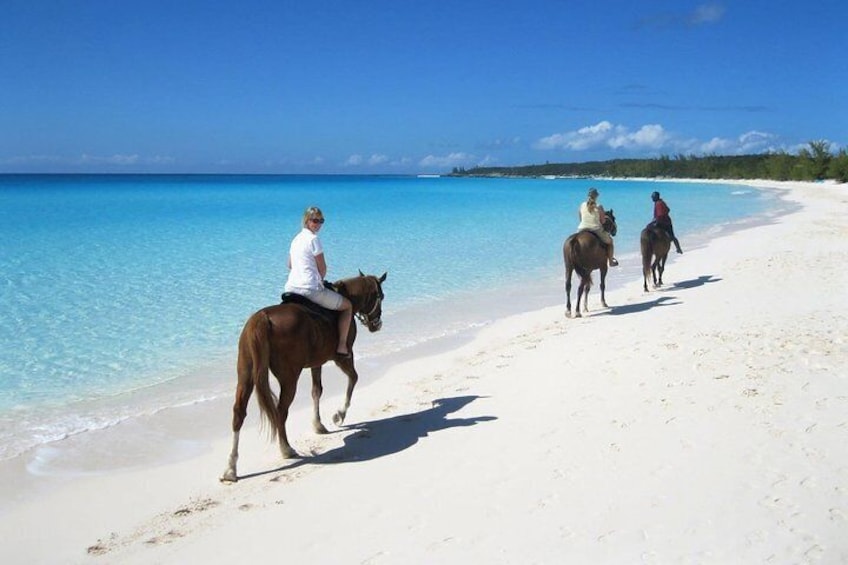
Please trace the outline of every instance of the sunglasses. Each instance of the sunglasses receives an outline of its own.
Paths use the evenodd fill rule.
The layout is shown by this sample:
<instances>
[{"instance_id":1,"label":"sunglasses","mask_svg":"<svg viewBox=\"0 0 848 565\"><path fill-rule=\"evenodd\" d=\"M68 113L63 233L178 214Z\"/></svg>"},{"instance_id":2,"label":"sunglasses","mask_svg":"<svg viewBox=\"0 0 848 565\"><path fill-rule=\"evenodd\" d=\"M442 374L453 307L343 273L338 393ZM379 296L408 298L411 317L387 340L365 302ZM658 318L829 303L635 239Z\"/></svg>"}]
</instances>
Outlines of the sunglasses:
<instances>
[{"instance_id":1,"label":"sunglasses","mask_svg":"<svg viewBox=\"0 0 848 565\"><path fill-rule=\"evenodd\" d=\"M322 218L310 218L309 222L314 222L320 224L322 224L326 221Z\"/></svg>"}]
</instances>

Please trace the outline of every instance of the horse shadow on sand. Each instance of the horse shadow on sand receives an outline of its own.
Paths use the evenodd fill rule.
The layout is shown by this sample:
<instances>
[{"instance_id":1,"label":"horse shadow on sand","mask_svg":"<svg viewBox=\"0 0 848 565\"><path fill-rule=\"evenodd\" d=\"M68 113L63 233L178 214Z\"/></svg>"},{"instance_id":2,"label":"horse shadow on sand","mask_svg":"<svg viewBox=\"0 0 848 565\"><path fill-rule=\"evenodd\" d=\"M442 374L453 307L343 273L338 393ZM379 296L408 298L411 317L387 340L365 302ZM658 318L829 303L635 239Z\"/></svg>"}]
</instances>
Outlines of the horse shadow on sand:
<instances>
[{"instance_id":1,"label":"horse shadow on sand","mask_svg":"<svg viewBox=\"0 0 848 565\"><path fill-rule=\"evenodd\" d=\"M663 295L646 301L627 305L611 307L604 315L624 315L644 312L657 307L679 305L684 303L675 296ZM676 290L686 290L721 281L721 278L717 278L711 275L703 275L693 279L673 283L669 286L665 286L653 292L665 293Z\"/></svg>"},{"instance_id":2,"label":"horse shadow on sand","mask_svg":"<svg viewBox=\"0 0 848 565\"><path fill-rule=\"evenodd\" d=\"M417 444L419 440L435 432L453 428L473 426L479 423L497 420L495 416L481 416L466 418L449 418L450 414L458 411L480 397L476 396L461 396L434 400L429 408L416 412L363 422L345 426L333 434L355 430L344 438L343 445L322 453L303 457L274 469L240 476L240 480L286 471L307 465L330 465L335 464L365 462L401 452ZM273 477L272 481L281 480L283 477Z\"/></svg>"}]
</instances>

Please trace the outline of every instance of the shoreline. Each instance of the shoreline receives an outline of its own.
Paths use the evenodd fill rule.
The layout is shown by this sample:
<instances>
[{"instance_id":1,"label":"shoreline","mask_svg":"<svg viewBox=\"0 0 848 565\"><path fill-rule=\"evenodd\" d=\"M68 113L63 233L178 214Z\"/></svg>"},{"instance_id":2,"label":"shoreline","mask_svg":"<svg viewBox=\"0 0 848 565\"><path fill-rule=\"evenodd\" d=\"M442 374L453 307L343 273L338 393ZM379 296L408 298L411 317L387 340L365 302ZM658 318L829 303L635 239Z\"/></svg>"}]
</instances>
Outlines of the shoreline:
<instances>
[{"instance_id":1,"label":"shoreline","mask_svg":"<svg viewBox=\"0 0 848 565\"><path fill-rule=\"evenodd\" d=\"M721 180L721 184L738 184L767 190L779 189L786 199L801 207L793 210L791 206L782 214L720 233L670 262L666 274L667 289L642 295L641 280L624 282L613 290L608 289L608 301L613 307L612 311L597 310L581 321L564 321L562 304L500 318L471 331L470 335L456 341L448 339L444 346L424 351L424 355L402 359L372 380L364 371L351 408L349 428L320 438L311 434L307 406L301 406L289 416L289 434L294 446L302 452L314 454L320 461L314 464L292 465L290 470L280 470L281 462L275 448L259 434L255 402L250 403L248 421L242 439L240 473L259 473L255 480L245 480L231 487L223 487L216 484L217 476L223 468L229 439L227 431L228 413L222 415L219 411L229 412L230 399L218 399L214 403L224 404L226 409L217 406L212 410L189 410L182 417L171 413L172 421L153 431L163 436L183 426L208 430L200 442L184 444L186 448L193 451L193 457L149 466L143 463L128 469L98 474L54 477L55 488L36 493L31 497L20 495L9 498L11 492L19 487L14 474L24 468L0 470L0 476L8 479L4 486L4 499L12 502L11 507L0 512L0 531L9 534L21 524L30 524L33 530L13 540L12 556L17 560L33 562L92 562L101 552L109 562L143 562L147 561L182 562L204 556L214 562L222 562L227 552L226 542L236 540L236 532L222 530L229 519L247 513L239 508L246 506L263 510L257 513L265 515L275 511L274 497L283 497L284 506L290 502L301 512L309 497L324 499L341 486L330 482L331 475L337 482L346 483L349 479L374 495L372 481L379 480L369 475L394 477L408 473L414 485L425 467L441 454L456 454L455 448L479 454L481 460L489 453L491 437L488 428L506 428L506 435L514 441L513 445L541 457L551 453L537 453L553 434L563 443L578 451L585 450L588 445L603 446L593 440L597 431L588 426L577 438L560 437L554 422L543 420L551 416L550 399L535 399L529 406L538 405L533 413L518 412L508 403L496 400L507 392L526 402L530 385L504 381L503 375L517 376L531 373L530 369L515 366L519 359L538 372L545 373L547 365L558 366L563 361L555 355L565 343L562 339L573 334L576 341L589 348L593 343L586 328L599 327L611 332L621 332L612 325L619 322L644 330L647 322L635 319L681 309L672 307L684 299L669 294L686 292L686 300L690 300L690 294L705 292L714 293L711 280L723 281L716 273L702 273L694 263L719 264L730 259L713 257L717 246L736 255L734 261L743 266L763 259L756 255L749 256L745 246L729 245L734 242L748 243L750 234L786 230L808 215L811 204L803 201L810 196L809 192L820 188L826 193L819 196L835 199L844 213L846 198L839 188L828 184L808 183L773 183L769 181L750 181L740 183ZM420 414L412 419L423 420L424 436L409 437L404 440L416 445L416 450L392 444L389 439L374 440L378 430L370 431L371 443L383 443L388 445L360 451L366 455L365 461L356 462L357 442L349 443L358 433L357 424L372 418L393 419L405 414ZM67 533L39 532L35 525L44 522L50 525L55 518L45 517L45 509L74 508L85 500L91 502L92 523L66 526ZM469 541L468 530L494 542L472 524L466 529L449 518L445 524L462 533L454 536L464 540L453 553L442 554L450 561L458 557L470 557L476 551L483 555L493 556L491 547L478 545ZM482 481L480 487L463 481L467 473L481 473L467 457L463 456L458 463L460 471L455 479L473 492L477 492L484 486L500 489L509 478L488 469L482 472ZM387 490L398 498L383 494L383 500L392 506L399 500L405 500L412 506L414 515L421 517L429 534L439 530L428 511L426 502L410 499L408 494L383 484ZM618 415L615 409L607 415L624 425L621 429L633 427L646 411L667 410L662 404L647 404L636 407L628 406L623 397L615 407L623 414L629 414L632 422ZM658 357L658 351L646 351L640 356L635 355L644 342L650 340L650 335L619 334L631 365L643 363L642 356L649 360ZM685 373L692 370L691 362L674 361L681 370L680 375L667 375L669 382L678 382L666 391L673 397L676 389L697 388L704 385L687 383ZM318 548L309 549L309 535L320 536L320 532L309 534L305 525L295 529L306 537L296 542L295 556L315 559L322 555ZM807 315L804 304L812 299L790 289L805 288L797 286L786 289L785 295L793 304L777 304L780 308ZM381 516L373 501L360 499L363 495L341 492L332 495L343 502L346 495L377 513L375 521L390 529L392 522ZM631 387L618 377L627 367L611 360L603 362L611 366L612 382L606 382L614 391L618 386ZM393 562L401 554L420 561L424 555L416 553L421 547L414 544L407 550L393 545L388 562ZM519 474L539 470L530 462L520 464L508 456L503 463L507 469ZM559 462L569 468L562 476L596 485L566 458ZM712 376L713 383L732 379L734 362L737 367L748 356L744 350L730 357L728 377ZM344 459L348 452L355 454L349 464L327 464L320 454L331 453ZM825 364L844 363L845 348L843 343L834 345L836 360L816 360ZM748 279L738 282L735 288L757 293L759 281L751 281L749 272ZM586 388L583 392L590 405L600 403L601 389ZM440 495L453 494L461 501L472 505L479 504L468 500L463 492L457 492L449 485L442 485L448 492L437 491ZM561 415L572 420L585 409L567 398L561 400L576 411L569 416L565 411ZM453 511L462 516L466 511L454 507L449 498L441 509L449 517ZM642 386L628 392L637 395L645 389L658 386L642 375ZM637 460L618 463L623 469L644 472ZM546 547L540 547L528 556L529 560L546 560ZM679 420L694 425L692 417L677 412L666 424ZM829 409L818 408L829 413L845 405L832 395ZM536 422L538 426L525 427L511 420L511 416ZM463 418L465 424L447 425L459 414L466 416L469 411L477 416ZM597 454L588 458L588 469L602 463L604 458ZM781 263L781 274L797 279L800 275ZM698 313L707 317L718 318L725 314L701 308ZM48 550L39 536L52 535L55 545ZM767 347L753 334L745 336L755 344L753 349ZM844 235L845 223L838 218L828 218ZM778 314L754 312L770 324ZM821 252L845 255L845 245L837 243L835 250ZM751 333L757 321L743 318L742 324ZM182 534L168 541L166 525ZM464 436L457 445L441 438L444 436ZM464 445L479 435L485 436L478 446ZM504 508L514 508L516 501L509 497L503 501ZM372 550L374 545L362 542L357 545L357 550ZM844 465L846 460L829 450L827 455ZM298 397L307 397L305 382L302 378ZM597 550L586 545L586 555L598 557ZM325 413L335 406L332 399L327 403L325 396L324 409ZM726 297L719 303L732 307L736 303ZM145 494L142 489L132 487L140 483L153 491ZM848 507L833 504L844 515L848 515ZM638 547L637 541L630 540L621 547ZM778 407L790 404L785 392ZM539 488L552 488L546 479L540 481ZM839 269L837 257L835 266L831 265L828 271L834 277L833 271ZM838 483L842 493L846 493L847 481ZM101 461L107 461L112 453L100 453ZM842 471L834 470L833 474L842 481L844 466ZM846 427L835 426L835 431L844 435ZM624 552L617 555L634 558L639 555ZM769 252L769 245L761 243L759 250ZM326 381L337 380L328 369ZM597 497L606 500L597 489L590 489ZM571 360L578 366L585 366L585 360ZM690 341L677 348L694 347L689 335ZM817 333L820 328L806 327L810 333ZM754 400L765 393L749 393ZM258 547L252 550L256 556L263 554ZM705 337L708 342L715 336L707 332ZM689 399L690 403L698 407L698 399ZM269 532L273 530L273 523L264 526ZM229 547L229 555L236 555L234 547ZM822 208L819 201L812 196L817 208ZM685 333L687 327L678 325L677 329ZM655 366L649 364L646 371L656 370ZM758 355L754 355L750 363L756 364ZM828 547L832 548L836 540L830 539ZM835 209L823 208L835 216ZM845 298L841 298L841 306L844 313ZM742 303L739 310L751 309ZM659 490L650 490L662 499ZM721 411L722 405L718 401L716 410ZM735 429L728 423L726 432ZM773 338L775 332L763 331ZM840 287L831 280L829 286ZM743 390L760 390L754 386ZM835 244L831 237L826 245ZM662 432L663 426L651 431ZM508 546L516 549L517 541ZM653 455L662 457L654 448ZM407 538L401 530L399 538ZM183 526L192 520L195 525ZM182 509L188 509L185 513L177 515ZM690 278L680 278L687 272ZM664 337L668 339L667 331L663 330ZM671 286L682 281L682 286ZM578 443L581 438L589 443ZM709 430L698 429L699 434ZM184 523L179 516L187 517ZM753 485L755 490L763 485ZM215 503L206 505L208 499ZM349 511L338 509L346 515Z\"/></svg>"},{"instance_id":2,"label":"shoreline","mask_svg":"<svg viewBox=\"0 0 848 565\"><path fill-rule=\"evenodd\" d=\"M229 328L230 336L210 349L210 341L201 335L176 353L149 356L150 362L140 361L136 350L130 353L121 371L102 375L102 381L117 387L110 392L99 385L91 385L92 366L82 358L96 359L97 346L83 339L80 350L68 356L64 362L72 371L81 373L79 387L54 391L50 402L27 404L27 392L23 392L19 406L5 409L0 419L4 424L0 459L6 460L17 454L31 454L45 446L65 445L67 439L110 428L157 412L164 408L191 405L202 399L231 395L231 372L235 362L232 344L237 340L238 319L244 314L241 305L233 315L233 308L212 326ZM383 354L406 349L424 338L442 342L445 335L467 334L467 327L480 327L507 314L539 308L559 301L562 287L557 236L546 235L544 245L532 246L545 251L532 255L533 273L512 263L508 275L482 254L474 261L484 263L481 276L475 277L476 268L466 267L462 278L451 277L451 272L424 277L434 282L416 287L409 275L417 269L401 262L390 278L386 331L370 341L363 339L357 344L358 360L372 368L381 369ZM638 272L638 243L624 221L620 225L618 249L630 251L608 280L610 287ZM567 231L569 223L559 198L573 190L570 183L553 184L535 181L532 193L545 184L547 196L535 204L534 210L556 202L555 225ZM720 225L734 229L732 215L719 213L692 223L692 218L682 221L706 239L723 230L710 230L710 226ZM162 335L175 335L173 324L167 324L158 332L141 318L134 323L153 332L138 336L150 344L157 344ZM632 202L630 195L652 188L639 181L630 183L616 183L623 197ZM38 363L28 374L37 375L37 370L54 371L57 364L42 366L38 347L32 347L30 358ZM739 200L759 203L760 207L774 205L753 190L745 190ZM632 209L621 218L640 218L642 210ZM692 192L692 197L710 195L699 186ZM426 307L408 297L426 296ZM263 296L259 301L250 300L245 303L264 304L269 297ZM755 205L749 205L743 209L753 215ZM732 189L723 187L717 191L726 194ZM105 360L109 358L108 348L102 351ZM63 398L77 398L71 403L64 403ZM186 257L184 263L191 263L192 257ZM694 242L684 233L687 242Z\"/></svg>"},{"instance_id":3,"label":"shoreline","mask_svg":"<svg viewBox=\"0 0 848 565\"><path fill-rule=\"evenodd\" d=\"M177 457L170 447L159 449L145 444L146 457L140 459L131 452L119 459L128 462L109 465L96 459L96 465L79 463L78 450L90 449L99 439L120 438L123 431L139 428L139 422L151 422L162 412L214 410L224 401L231 401L235 355L223 355L218 361L203 364L179 378L158 384L155 389L141 389L120 394L121 405L145 407L136 413L115 414L100 427L87 429L27 450L13 457L0 460L0 475L4 466L22 465L40 476L71 476L113 471L141 464L155 464L167 462ZM441 335L428 333L425 340L357 359L360 373L369 376L368 381L378 379L398 362L448 350L471 339L483 328L504 317L527 311L541 309L552 303L564 302L561 267L557 269L540 269L541 278L507 284L488 292L473 291L439 300ZM772 217L788 213L785 205L778 205L774 212L745 218L714 226L704 231L682 234L690 248L700 247L715 237L767 221ZM612 291L638 275L640 269L637 251L621 249L622 267L611 271L607 281L608 291ZM344 376L329 364L324 394L332 398L343 394ZM397 321L399 326L414 325L421 319L426 319L429 305L419 305L405 308ZM648 179L634 178L617 180L672 182L690 182L696 184L734 184L725 181L703 182L697 179ZM92 405L94 413L99 414L104 411L95 407L110 405L114 400L110 397L86 402ZM303 408L309 405L308 395L300 391L296 398L294 408ZM210 390L196 383L219 381L224 384ZM363 333L363 340L381 341L382 335L372 336ZM193 397L182 390L202 392L201 397ZM67 458L70 452L70 464L55 463ZM209 434L201 434L202 440Z\"/></svg>"}]
</instances>

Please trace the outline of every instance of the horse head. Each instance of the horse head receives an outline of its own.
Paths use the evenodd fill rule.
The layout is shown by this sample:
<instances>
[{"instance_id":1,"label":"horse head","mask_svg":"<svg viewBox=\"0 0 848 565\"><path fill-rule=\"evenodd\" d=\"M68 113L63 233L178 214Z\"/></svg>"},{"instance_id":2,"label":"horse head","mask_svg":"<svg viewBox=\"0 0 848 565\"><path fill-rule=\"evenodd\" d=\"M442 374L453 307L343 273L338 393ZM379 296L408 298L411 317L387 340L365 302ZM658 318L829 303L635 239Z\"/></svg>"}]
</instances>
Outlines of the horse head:
<instances>
[{"instance_id":1,"label":"horse head","mask_svg":"<svg viewBox=\"0 0 848 565\"><path fill-rule=\"evenodd\" d=\"M354 315L371 332L379 331L382 326L381 316L382 312L382 303L384 296L381 285L387 279L387 272L380 277L363 274L360 270L359 277L344 280L336 283L337 290L352 302Z\"/></svg>"},{"instance_id":2,"label":"horse head","mask_svg":"<svg viewBox=\"0 0 848 565\"><path fill-rule=\"evenodd\" d=\"M611 236L615 236L617 232L617 226L615 218L613 209L604 212L605 216L606 216L603 225L603 229L608 232Z\"/></svg>"}]
</instances>

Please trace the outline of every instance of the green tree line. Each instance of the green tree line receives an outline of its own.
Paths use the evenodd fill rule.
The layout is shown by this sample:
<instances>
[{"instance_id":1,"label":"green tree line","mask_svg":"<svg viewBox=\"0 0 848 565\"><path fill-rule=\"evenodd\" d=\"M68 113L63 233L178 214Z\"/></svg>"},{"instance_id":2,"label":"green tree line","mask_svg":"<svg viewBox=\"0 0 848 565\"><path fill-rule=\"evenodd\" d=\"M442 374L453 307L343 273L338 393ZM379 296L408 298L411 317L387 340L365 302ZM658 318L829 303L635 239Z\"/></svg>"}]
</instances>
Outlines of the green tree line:
<instances>
[{"instance_id":1,"label":"green tree line","mask_svg":"<svg viewBox=\"0 0 848 565\"><path fill-rule=\"evenodd\" d=\"M814 141L794 155L784 152L772 152L761 154L728 156L710 155L700 156L682 155L645 159L622 159L577 163L546 163L542 165L530 165L506 167L475 167L468 169L456 167L452 170L451 176L516 176L525 177L542 176L680 178L711 179L754 179L812 181L830 179L843 183L848 181L848 152L844 148L835 153L831 152L829 143L825 141Z\"/></svg>"}]
</instances>

